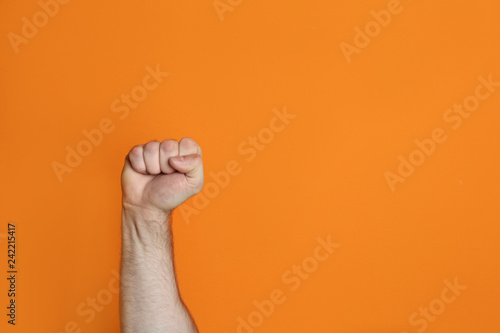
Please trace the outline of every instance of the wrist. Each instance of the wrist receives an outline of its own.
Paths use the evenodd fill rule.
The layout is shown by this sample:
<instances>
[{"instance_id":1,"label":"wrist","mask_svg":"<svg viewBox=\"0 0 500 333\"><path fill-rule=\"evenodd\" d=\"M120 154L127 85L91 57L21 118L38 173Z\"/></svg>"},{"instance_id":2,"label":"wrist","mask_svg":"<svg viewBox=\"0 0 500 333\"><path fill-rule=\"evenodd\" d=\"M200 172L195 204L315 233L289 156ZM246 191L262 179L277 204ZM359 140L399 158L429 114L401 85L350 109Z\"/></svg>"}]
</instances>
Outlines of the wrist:
<instances>
[{"instance_id":1,"label":"wrist","mask_svg":"<svg viewBox=\"0 0 500 333\"><path fill-rule=\"evenodd\" d=\"M122 202L122 218L126 218L129 220L136 220L161 222L165 222L169 220L172 210L163 210L156 208L140 206L132 204L126 202Z\"/></svg>"},{"instance_id":2,"label":"wrist","mask_svg":"<svg viewBox=\"0 0 500 333\"><path fill-rule=\"evenodd\" d=\"M156 247L170 244L171 236L171 211L161 211L161 210L135 206L123 203L122 214L122 241L128 244L133 243L147 245L153 245Z\"/></svg>"}]
</instances>

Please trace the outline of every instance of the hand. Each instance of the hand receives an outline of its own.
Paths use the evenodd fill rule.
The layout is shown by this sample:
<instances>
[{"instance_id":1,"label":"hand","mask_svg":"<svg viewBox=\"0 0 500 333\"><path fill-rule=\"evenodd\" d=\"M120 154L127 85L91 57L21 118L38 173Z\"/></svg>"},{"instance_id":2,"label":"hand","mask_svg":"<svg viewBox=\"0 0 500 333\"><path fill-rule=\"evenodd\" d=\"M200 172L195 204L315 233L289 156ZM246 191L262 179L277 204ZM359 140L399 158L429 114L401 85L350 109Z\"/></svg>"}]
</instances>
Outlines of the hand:
<instances>
[{"instance_id":1,"label":"hand","mask_svg":"<svg viewBox=\"0 0 500 333\"><path fill-rule=\"evenodd\" d=\"M121 180L122 186L122 200L124 209L138 210L152 218L159 214L168 213L192 196L200 192L203 186L204 178L201 148L192 138L182 138L179 142L172 140L166 140L162 142L152 141L146 144L133 147L126 158Z\"/></svg>"}]
</instances>

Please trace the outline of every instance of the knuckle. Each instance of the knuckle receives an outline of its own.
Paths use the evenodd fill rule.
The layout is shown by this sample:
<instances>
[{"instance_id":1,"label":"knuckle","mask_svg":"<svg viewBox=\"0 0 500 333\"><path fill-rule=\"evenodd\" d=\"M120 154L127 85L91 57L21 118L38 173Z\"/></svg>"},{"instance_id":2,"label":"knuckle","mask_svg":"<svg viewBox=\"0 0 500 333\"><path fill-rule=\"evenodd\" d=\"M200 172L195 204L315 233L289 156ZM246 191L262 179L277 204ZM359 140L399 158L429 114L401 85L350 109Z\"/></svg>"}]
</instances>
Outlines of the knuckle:
<instances>
[{"instance_id":1,"label":"knuckle","mask_svg":"<svg viewBox=\"0 0 500 333\"><path fill-rule=\"evenodd\" d=\"M186 147L197 147L197 144L192 138L188 137L184 137L180 140L180 144L181 144Z\"/></svg>"},{"instance_id":2,"label":"knuckle","mask_svg":"<svg viewBox=\"0 0 500 333\"><path fill-rule=\"evenodd\" d=\"M151 153L158 149L159 142L157 141L150 141L145 145L144 150L149 153Z\"/></svg>"},{"instance_id":3,"label":"knuckle","mask_svg":"<svg viewBox=\"0 0 500 333\"><path fill-rule=\"evenodd\" d=\"M142 154L143 147L141 146L143 145L137 145L133 147L130 151L130 155L134 157L138 156L138 155Z\"/></svg>"},{"instance_id":4,"label":"knuckle","mask_svg":"<svg viewBox=\"0 0 500 333\"><path fill-rule=\"evenodd\" d=\"M160 147L162 150L163 151L168 152L174 150L176 147L176 141L172 140L165 140L161 142Z\"/></svg>"}]
</instances>

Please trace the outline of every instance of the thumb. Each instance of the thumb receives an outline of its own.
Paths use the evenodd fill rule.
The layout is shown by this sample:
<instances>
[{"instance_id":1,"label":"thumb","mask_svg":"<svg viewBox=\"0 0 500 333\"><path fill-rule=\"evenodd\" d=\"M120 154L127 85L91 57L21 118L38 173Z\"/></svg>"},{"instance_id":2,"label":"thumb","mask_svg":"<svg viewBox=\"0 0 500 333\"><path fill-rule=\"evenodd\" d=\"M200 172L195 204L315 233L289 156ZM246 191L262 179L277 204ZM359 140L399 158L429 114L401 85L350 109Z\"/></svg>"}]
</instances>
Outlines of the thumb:
<instances>
[{"instance_id":1,"label":"thumb","mask_svg":"<svg viewBox=\"0 0 500 333\"><path fill-rule=\"evenodd\" d=\"M187 178L188 182L194 187L202 186L204 177L203 172L203 167L202 158L200 154L189 154L191 155L179 156L174 156L170 157L169 162L170 166L180 173L184 173Z\"/></svg>"}]
</instances>

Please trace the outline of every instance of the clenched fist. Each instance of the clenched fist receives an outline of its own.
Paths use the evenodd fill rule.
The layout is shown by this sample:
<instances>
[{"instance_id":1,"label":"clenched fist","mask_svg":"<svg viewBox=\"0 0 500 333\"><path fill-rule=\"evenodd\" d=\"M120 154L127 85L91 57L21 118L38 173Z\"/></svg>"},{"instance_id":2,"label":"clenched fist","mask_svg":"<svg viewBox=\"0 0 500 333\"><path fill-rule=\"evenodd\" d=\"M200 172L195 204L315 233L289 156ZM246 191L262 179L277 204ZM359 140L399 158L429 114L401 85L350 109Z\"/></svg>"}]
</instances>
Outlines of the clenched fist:
<instances>
[{"instance_id":1,"label":"clenched fist","mask_svg":"<svg viewBox=\"0 0 500 333\"><path fill-rule=\"evenodd\" d=\"M166 140L162 142L154 141L133 147L126 158L121 180L122 186L122 200L124 208L138 210L152 214L168 213L192 196L200 192L203 186L204 178L201 148L192 138L182 138L179 142L172 140Z\"/></svg>"}]
</instances>

